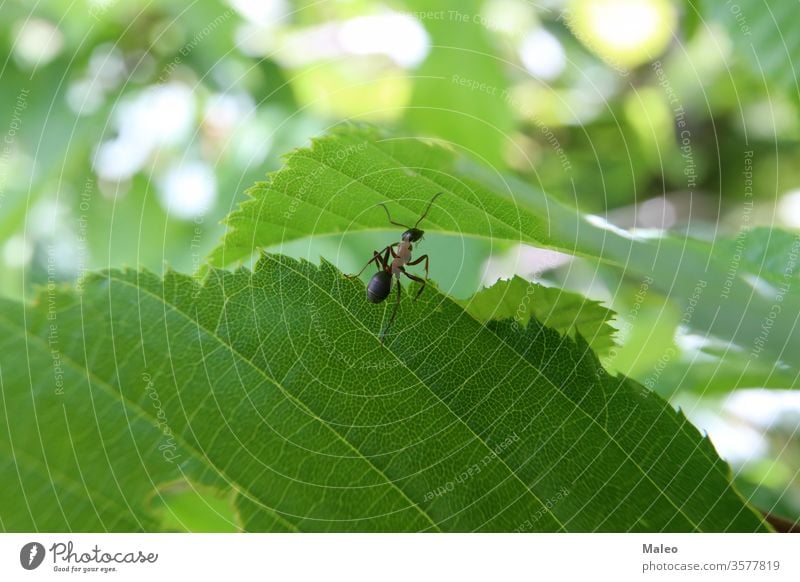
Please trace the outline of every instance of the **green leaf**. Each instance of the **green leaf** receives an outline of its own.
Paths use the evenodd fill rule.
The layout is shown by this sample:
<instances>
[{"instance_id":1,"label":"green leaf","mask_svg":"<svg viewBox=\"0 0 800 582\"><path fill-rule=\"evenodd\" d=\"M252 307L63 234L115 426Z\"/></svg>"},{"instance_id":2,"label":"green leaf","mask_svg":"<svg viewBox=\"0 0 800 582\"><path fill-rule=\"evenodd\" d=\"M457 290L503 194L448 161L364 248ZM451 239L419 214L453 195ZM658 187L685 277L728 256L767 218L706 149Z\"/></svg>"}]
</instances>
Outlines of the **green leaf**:
<instances>
[{"instance_id":1,"label":"green leaf","mask_svg":"<svg viewBox=\"0 0 800 582\"><path fill-rule=\"evenodd\" d=\"M796 385L797 375L785 369L757 361L753 362L742 354L738 360L734 357L712 357L703 351L691 357L670 362L661 375L653 378L653 389L666 398L683 390L703 396L721 395L742 388L782 388Z\"/></svg>"},{"instance_id":2,"label":"green leaf","mask_svg":"<svg viewBox=\"0 0 800 582\"><path fill-rule=\"evenodd\" d=\"M749 229L742 230L736 238L723 240L720 244L723 254L738 258L741 265L745 267L745 272L751 274L750 278L751 286L759 292L774 296L778 293L778 287L800 282L800 270L797 265L800 260L800 235L782 230L759 226Z\"/></svg>"},{"instance_id":3,"label":"green leaf","mask_svg":"<svg viewBox=\"0 0 800 582\"><path fill-rule=\"evenodd\" d=\"M599 302L588 300L580 295L557 288L544 286L516 276L510 279L498 281L493 285L480 291L470 298L458 302L468 313L480 321L512 319L519 325L526 325L532 316L546 326L574 338L576 331L586 338L595 352L603 353L614 345L614 328L608 323L613 317L613 312L601 306Z\"/></svg>"},{"instance_id":4,"label":"green leaf","mask_svg":"<svg viewBox=\"0 0 800 582\"><path fill-rule=\"evenodd\" d=\"M268 254L251 270L213 271L202 285L187 275L113 271L90 277L81 293L49 288L28 308L0 299L0 415L21 421L6 423L7 438L0 439L0 467L8 477L0 504L0 522L5 530L89 531L149 529L155 525L150 500L163 484L180 479L236 493L236 508L244 529L275 531L630 531L760 531L767 527L732 488L728 467L684 416L630 380L605 374L585 342L562 337L533 319L520 331L509 322L480 323L431 285L416 302L406 299L385 346L375 335L391 305L367 303L361 282L345 278L327 262L320 266Z\"/></svg>"},{"instance_id":5,"label":"green leaf","mask_svg":"<svg viewBox=\"0 0 800 582\"><path fill-rule=\"evenodd\" d=\"M462 180L454 171L455 155L449 150L414 139L383 139L376 129L347 126L313 141L310 149L297 149L286 158L284 168L270 175L270 181L258 183L248 191L250 198L226 218L229 229L222 244L210 256L211 263L221 267L250 257L258 247L277 245L301 237L374 229L387 230L386 213L377 205L387 200L398 202L391 207L393 217L397 222L414 223L435 193L442 190L446 193L431 210L422 227L437 232L495 238L520 242L548 244L547 223L534 213L520 210L518 202L511 195L497 193L473 180Z\"/></svg>"},{"instance_id":6,"label":"green leaf","mask_svg":"<svg viewBox=\"0 0 800 582\"><path fill-rule=\"evenodd\" d=\"M443 192L421 227L428 231L460 237L473 237L546 247L586 258L597 265L609 266L632 280L634 289L644 282L678 304L681 325L703 336L712 336L741 347L750 359L789 365L795 372L800 371L800 328L793 317L773 317L775 303L780 303L785 314L800 314L800 288L794 285L778 294L753 287L760 271L748 262L741 265L734 240L702 241L676 233L661 237L643 236L615 227L600 217L583 214L510 175L498 175L445 148L411 138L393 138L368 127L342 127L287 156L285 167L249 191L250 198L227 218L228 230L221 245L209 256L212 264L222 266L251 257L257 248L278 247L287 241L311 236L388 228L385 214L377 204L388 201L395 220L413 224L435 192ZM742 358L733 349L727 357ZM766 336L761 332L766 325L770 331Z\"/></svg>"}]
</instances>

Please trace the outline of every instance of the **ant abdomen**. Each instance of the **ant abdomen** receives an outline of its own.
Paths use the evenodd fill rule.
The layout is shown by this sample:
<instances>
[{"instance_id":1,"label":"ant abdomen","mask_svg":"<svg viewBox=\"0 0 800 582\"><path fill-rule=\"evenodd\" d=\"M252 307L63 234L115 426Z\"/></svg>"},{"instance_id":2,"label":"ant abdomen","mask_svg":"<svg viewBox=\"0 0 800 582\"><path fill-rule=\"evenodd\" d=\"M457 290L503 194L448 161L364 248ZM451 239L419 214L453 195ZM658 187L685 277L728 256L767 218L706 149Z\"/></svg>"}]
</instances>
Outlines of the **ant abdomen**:
<instances>
[{"instance_id":1,"label":"ant abdomen","mask_svg":"<svg viewBox=\"0 0 800 582\"><path fill-rule=\"evenodd\" d=\"M368 300L373 303L381 303L387 298L391 290L392 280L392 276L390 272L385 270L382 270L373 275L368 284L366 290Z\"/></svg>"}]
</instances>

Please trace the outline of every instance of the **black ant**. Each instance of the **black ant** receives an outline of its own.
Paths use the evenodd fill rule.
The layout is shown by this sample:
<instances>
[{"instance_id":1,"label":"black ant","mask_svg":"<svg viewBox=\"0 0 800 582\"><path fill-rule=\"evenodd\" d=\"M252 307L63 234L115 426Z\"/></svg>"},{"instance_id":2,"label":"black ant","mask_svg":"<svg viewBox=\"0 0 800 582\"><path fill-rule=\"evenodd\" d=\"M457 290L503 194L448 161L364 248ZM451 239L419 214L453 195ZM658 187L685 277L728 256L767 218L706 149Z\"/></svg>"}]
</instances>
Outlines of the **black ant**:
<instances>
[{"instance_id":1,"label":"black ant","mask_svg":"<svg viewBox=\"0 0 800 582\"><path fill-rule=\"evenodd\" d=\"M388 323L384 328L380 336L382 342L385 334L391 326L397 314L401 297L400 275L403 275L421 284L414 301L420 296L427 282L429 266L429 255L423 255L412 262L411 258L412 244L422 240L425 231L416 228L427 215L435 199L444 192L439 192L432 197L426 209L412 228L394 221L384 203L380 204L386 213L390 223L407 229L401 236L401 241L389 245L380 251L373 251L373 256L357 274L347 276L351 278L358 277L371 263L375 262L378 272L370 280L366 288L367 299L373 303L382 303L391 292L392 278L396 276L397 299L391 316ZM406 272L405 267L419 264L425 261L425 279ZM393 259L389 261L390 254Z\"/></svg>"}]
</instances>

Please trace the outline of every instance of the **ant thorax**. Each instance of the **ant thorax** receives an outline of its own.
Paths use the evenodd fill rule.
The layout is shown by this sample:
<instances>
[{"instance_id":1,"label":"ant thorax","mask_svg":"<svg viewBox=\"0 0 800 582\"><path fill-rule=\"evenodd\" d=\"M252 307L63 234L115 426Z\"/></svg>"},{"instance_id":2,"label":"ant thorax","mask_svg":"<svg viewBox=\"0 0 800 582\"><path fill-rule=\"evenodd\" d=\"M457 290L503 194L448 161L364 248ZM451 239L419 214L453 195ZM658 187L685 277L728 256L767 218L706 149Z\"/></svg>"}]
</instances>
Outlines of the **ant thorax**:
<instances>
[{"instance_id":1,"label":"ant thorax","mask_svg":"<svg viewBox=\"0 0 800 582\"><path fill-rule=\"evenodd\" d=\"M399 271L401 267L407 264L411 261L411 256L412 246L411 242L404 241L399 243L397 247L396 256L392 262L391 268L393 272Z\"/></svg>"}]
</instances>

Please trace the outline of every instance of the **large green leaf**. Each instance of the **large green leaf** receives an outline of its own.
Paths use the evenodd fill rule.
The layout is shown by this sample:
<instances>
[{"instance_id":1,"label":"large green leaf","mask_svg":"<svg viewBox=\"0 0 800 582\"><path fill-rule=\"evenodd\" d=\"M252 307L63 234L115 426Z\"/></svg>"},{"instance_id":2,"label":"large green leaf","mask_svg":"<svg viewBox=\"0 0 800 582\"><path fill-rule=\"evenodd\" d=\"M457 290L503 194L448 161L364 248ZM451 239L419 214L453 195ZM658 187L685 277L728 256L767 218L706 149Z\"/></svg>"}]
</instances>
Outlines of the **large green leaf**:
<instances>
[{"instance_id":1,"label":"large green leaf","mask_svg":"<svg viewBox=\"0 0 800 582\"><path fill-rule=\"evenodd\" d=\"M278 531L540 530L545 531L760 531L766 527L731 486L728 467L684 416L632 381L604 373L586 342L563 337L532 319L521 331L508 322L481 324L431 285L417 302L405 300L394 328L383 345L376 334L390 306L369 304L361 282L347 279L327 262L320 266L268 254L251 270L213 271L202 285L187 275L113 271L89 278L81 294L49 288L36 305L26 307L0 300L0 382L6 435L0 442L0 468L7 477L0 501L0 523L5 530L134 530L152 528L152 500L161 485L178 479L235 491L237 509L244 529Z\"/></svg>"},{"instance_id":2,"label":"large green leaf","mask_svg":"<svg viewBox=\"0 0 800 582\"><path fill-rule=\"evenodd\" d=\"M617 228L600 217L582 214L512 176L496 174L442 147L411 138L391 138L369 128L344 127L314 141L310 148L297 150L286 158L285 167L251 189L249 199L227 218L228 233L209 259L221 267L250 257L256 249L278 245L289 240L323 234L336 234L361 230L387 229L386 216L378 204L388 200L396 221L414 222L435 192L443 191L422 227L439 233L548 247L580 256L614 269L635 281L634 289L644 282L676 302L682 310L680 324L703 336L714 336L741 348L726 355L740 360L743 353L753 360L786 364L796 373L800 368L800 327L796 322L800 309L800 289L795 285L783 290L760 285L762 263L770 265L771 272L795 271L785 247L770 247L761 261L742 261L737 240L700 241L677 233L658 237L645 237ZM791 235L768 229L783 241ZM776 303L781 305L783 317L774 317ZM756 254L765 250L763 244L755 243Z\"/></svg>"}]
</instances>

